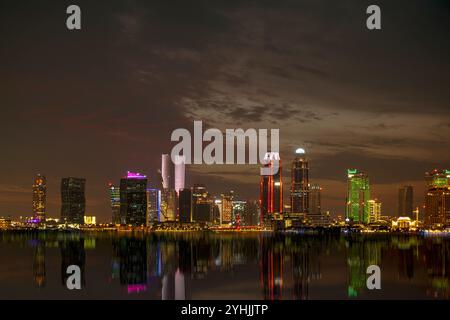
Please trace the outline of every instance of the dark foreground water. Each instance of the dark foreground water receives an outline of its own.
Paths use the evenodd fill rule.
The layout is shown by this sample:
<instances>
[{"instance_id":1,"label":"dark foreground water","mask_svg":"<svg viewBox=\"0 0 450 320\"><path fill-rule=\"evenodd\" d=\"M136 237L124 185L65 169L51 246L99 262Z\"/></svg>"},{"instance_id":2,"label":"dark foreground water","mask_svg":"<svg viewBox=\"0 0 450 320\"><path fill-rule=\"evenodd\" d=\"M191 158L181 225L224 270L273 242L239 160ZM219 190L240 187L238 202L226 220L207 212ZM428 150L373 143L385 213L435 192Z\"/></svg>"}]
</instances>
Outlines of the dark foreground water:
<instances>
[{"instance_id":1,"label":"dark foreground water","mask_svg":"<svg viewBox=\"0 0 450 320\"><path fill-rule=\"evenodd\" d=\"M11 232L0 232L0 299L221 299L445 299L449 299L450 261L450 238L413 236L392 234L354 235L349 236L337 234L319 235L227 234L202 233L154 234L132 236L103 233L27 233ZM81 269L83 289L70 291L66 286L68 265L78 265ZM375 264L381 267L381 290L370 290L366 289L367 267Z\"/></svg>"}]
</instances>

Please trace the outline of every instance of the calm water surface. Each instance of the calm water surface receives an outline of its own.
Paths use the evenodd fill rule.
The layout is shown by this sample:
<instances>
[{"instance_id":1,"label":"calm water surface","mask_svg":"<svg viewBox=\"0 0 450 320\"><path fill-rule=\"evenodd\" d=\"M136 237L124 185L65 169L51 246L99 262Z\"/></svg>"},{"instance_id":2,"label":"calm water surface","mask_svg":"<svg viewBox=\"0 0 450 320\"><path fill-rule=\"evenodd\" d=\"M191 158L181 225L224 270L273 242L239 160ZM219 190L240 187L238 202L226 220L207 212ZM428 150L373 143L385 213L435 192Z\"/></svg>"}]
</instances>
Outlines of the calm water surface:
<instances>
[{"instance_id":1,"label":"calm water surface","mask_svg":"<svg viewBox=\"0 0 450 320\"><path fill-rule=\"evenodd\" d=\"M8 231L0 233L0 299L274 299L431 299L448 299L450 274L450 238L387 234L365 235L343 235L337 234L313 235L235 234L194 233L131 235L123 235L103 233L29 233ZM74 264L81 267L83 289L70 291L65 287L67 276L65 272L68 266ZM381 290L366 290L366 268L373 263L381 267Z\"/></svg>"}]
</instances>

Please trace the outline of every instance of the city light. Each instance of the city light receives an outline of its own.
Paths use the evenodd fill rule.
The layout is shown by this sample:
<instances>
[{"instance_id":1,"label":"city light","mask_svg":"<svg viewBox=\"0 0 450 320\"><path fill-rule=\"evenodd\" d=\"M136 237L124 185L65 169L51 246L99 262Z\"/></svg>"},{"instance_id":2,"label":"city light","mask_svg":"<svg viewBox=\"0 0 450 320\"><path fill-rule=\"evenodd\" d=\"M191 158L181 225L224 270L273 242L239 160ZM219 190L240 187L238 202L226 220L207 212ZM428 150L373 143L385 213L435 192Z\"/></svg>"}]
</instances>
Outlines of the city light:
<instances>
[{"instance_id":1,"label":"city light","mask_svg":"<svg viewBox=\"0 0 450 320\"><path fill-rule=\"evenodd\" d=\"M133 172L127 171L127 175L126 178L131 179L144 179L148 178L146 176L141 174L137 172Z\"/></svg>"}]
</instances>

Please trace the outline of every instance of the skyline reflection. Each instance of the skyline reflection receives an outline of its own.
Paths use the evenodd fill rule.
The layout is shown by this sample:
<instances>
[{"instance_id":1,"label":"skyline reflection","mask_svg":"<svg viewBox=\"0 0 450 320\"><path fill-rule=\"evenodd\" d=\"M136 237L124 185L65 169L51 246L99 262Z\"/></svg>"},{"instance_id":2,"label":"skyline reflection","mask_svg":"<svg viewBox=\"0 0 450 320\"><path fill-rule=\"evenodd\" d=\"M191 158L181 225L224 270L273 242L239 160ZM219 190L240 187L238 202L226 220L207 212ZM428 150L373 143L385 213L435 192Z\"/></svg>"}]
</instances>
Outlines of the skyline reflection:
<instances>
[{"instance_id":1,"label":"skyline reflection","mask_svg":"<svg viewBox=\"0 0 450 320\"><path fill-rule=\"evenodd\" d=\"M406 298L435 299L449 299L450 249L448 238L396 234L376 235L346 235L334 234L312 235L188 233L180 234L121 235L104 233L42 233L0 232L0 253L5 258L1 268L0 295L2 299L28 298L35 299L55 297L60 298L110 298L171 300L210 299L254 299L277 300L334 299L402 299ZM74 264L80 266L82 290L73 294L66 287L67 276L65 272L68 266ZM367 267L374 264L379 265L382 271L382 290L370 290L366 289ZM11 279L7 277L8 271L18 262L23 263ZM59 286L56 281L59 272Z\"/></svg>"}]
</instances>

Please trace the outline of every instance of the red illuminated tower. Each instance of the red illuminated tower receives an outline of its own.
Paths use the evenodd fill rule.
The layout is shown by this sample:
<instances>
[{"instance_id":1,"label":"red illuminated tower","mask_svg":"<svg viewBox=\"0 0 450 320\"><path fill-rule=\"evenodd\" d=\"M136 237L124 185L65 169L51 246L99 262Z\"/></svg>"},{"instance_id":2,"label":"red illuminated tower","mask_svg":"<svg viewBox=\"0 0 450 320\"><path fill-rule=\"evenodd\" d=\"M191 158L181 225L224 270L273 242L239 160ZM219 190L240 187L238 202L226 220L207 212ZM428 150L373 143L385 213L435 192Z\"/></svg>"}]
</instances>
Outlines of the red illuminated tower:
<instances>
[{"instance_id":1,"label":"red illuminated tower","mask_svg":"<svg viewBox=\"0 0 450 320\"><path fill-rule=\"evenodd\" d=\"M265 155L263 168L265 169L265 175L262 174L260 180L260 219L262 223L272 217L273 218L275 214L282 214L283 210L283 194L282 171L281 160L278 152L270 152Z\"/></svg>"}]
</instances>

